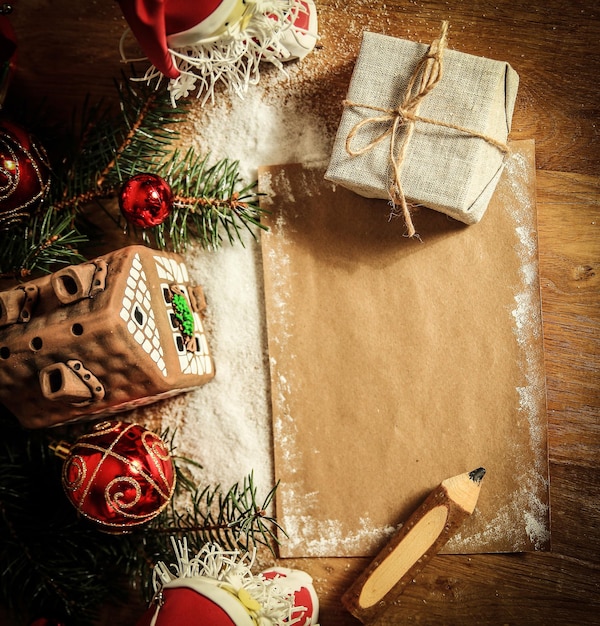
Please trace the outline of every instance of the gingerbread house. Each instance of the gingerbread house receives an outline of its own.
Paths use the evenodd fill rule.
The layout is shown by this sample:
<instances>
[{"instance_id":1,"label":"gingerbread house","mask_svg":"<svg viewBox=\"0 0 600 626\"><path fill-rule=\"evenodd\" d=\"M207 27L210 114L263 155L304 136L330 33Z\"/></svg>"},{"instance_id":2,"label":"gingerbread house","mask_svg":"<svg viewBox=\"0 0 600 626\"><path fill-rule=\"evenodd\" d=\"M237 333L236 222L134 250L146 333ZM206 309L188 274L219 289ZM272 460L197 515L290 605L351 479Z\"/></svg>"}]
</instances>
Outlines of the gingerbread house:
<instances>
[{"instance_id":1,"label":"gingerbread house","mask_svg":"<svg viewBox=\"0 0 600 626\"><path fill-rule=\"evenodd\" d=\"M0 401L28 428L46 427L77 419L99 417L122 411L190 390L214 378L215 371L203 324L205 302L201 288L192 286L183 259L175 254L150 249L144 246L130 246L80 265L67 267L53 274L30 281L14 289L0 293Z\"/></svg>"}]
</instances>

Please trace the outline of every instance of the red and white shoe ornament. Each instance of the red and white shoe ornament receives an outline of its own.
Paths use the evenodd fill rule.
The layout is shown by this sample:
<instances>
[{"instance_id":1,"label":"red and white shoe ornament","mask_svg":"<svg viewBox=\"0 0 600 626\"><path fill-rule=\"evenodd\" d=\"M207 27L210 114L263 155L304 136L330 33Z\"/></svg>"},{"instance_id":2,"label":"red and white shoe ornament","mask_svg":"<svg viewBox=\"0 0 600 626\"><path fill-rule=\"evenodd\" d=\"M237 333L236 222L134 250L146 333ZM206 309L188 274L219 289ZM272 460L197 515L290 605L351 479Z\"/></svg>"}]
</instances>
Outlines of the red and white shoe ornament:
<instances>
[{"instance_id":1,"label":"red and white shoe ornament","mask_svg":"<svg viewBox=\"0 0 600 626\"><path fill-rule=\"evenodd\" d=\"M296 2L290 2L291 7L284 18L292 25L282 29L279 42L280 46L279 52L281 61L286 61L303 58L312 51L318 38L318 24L316 8L313 0L299 0ZM275 20L280 19L276 14L272 14L270 17Z\"/></svg>"},{"instance_id":2,"label":"red and white shoe ornament","mask_svg":"<svg viewBox=\"0 0 600 626\"><path fill-rule=\"evenodd\" d=\"M250 84L256 84L260 77L260 61L270 62L283 69L283 62L302 58L312 51L318 38L317 11L313 0L203 0L192 2L188 0L118 0L129 27L121 39L121 55L124 61L136 61L125 53L125 43L128 33L132 32L151 65L141 80L160 83L163 78L169 81L168 86L173 103L195 91L204 103L209 99L213 99L215 86L222 82L229 91L243 97Z\"/></svg>"},{"instance_id":3,"label":"red and white shoe ornament","mask_svg":"<svg viewBox=\"0 0 600 626\"><path fill-rule=\"evenodd\" d=\"M154 569L154 586L156 593L152 604L136 626L172 626L176 625L195 626L317 626L318 614L318 601L310 576L302 571L280 568L275 568L254 576L251 571L253 559L233 551L226 551L215 545L205 546L195 557L190 557L186 541L172 540L177 562L168 566L160 561Z\"/></svg>"},{"instance_id":4,"label":"red and white shoe ornament","mask_svg":"<svg viewBox=\"0 0 600 626\"><path fill-rule=\"evenodd\" d=\"M275 581L281 589L285 590L294 597L295 615L294 613L295 624L302 626L315 626L318 620L319 606L319 602L312 582L312 578L304 571L280 567L275 567L263 571L260 575L263 579ZM292 623L290 622L283 622L286 624Z\"/></svg>"}]
</instances>

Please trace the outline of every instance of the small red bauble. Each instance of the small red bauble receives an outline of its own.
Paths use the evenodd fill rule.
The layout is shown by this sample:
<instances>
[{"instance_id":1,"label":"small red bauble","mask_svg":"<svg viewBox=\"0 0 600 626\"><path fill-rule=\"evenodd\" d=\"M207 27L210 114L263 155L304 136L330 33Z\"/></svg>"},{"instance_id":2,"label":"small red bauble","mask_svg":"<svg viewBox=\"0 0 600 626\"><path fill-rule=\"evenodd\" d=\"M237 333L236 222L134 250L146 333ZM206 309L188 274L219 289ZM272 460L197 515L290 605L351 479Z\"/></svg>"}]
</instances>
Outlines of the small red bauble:
<instances>
[{"instance_id":1,"label":"small red bauble","mask_svg":"<svg viewBox=\"0 0 600 626\"><path fill-rule=\"evenodd\" d=\"M125 531L151 520L161 512L171 499L175 484L175 470L169 450L163 440L157 435L139 425L116 421L106 421L96 425L91 433L81 437L70 447L63 466L62 483L67 496L81 515L97 523L106 530Z\"/></svg>"},{"instance_id":2,"label":"small red bauble","mask_svg":"<svg viewBox=\"0 0 600 626\"><path fill-rule=\"evenodd\" d=\"M26 131L12 122L1 120L0 125L0 229L5 229L29 217L42 201L49 188L50 169L46 152L36 139Z\"/></svg>"},{"instance_id":3,"label":"small red bauble","mask_svg":"<svg viewBox=\"0 0 600 626\"><path fill-rule=\"evenodd\" d=\"M167 182L158 175L147 173L143 173L131 177L123 186L119 195L119 204L121 211L127 220L136 227L147 228L156 226L164 222L172 212L173 195L170 187Z\"/></svg>"}]
</instances>

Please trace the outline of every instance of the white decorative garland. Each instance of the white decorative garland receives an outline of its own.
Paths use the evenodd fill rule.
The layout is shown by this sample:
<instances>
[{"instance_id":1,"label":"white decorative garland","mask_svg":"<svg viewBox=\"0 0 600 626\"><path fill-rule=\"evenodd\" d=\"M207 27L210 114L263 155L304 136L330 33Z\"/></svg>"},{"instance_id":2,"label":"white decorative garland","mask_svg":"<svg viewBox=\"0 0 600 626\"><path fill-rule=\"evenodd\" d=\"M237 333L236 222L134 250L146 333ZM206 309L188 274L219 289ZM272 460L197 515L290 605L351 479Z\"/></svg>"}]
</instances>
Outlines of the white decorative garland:
<instances>
[{"instance_id":1,"label":"white decorative garland","mask_svg":"<svg viewBox=\"0 0 600 626\"><path fill-rule=\"evenodd\" d=\"M177 78L169 80L168 88L174 106L179 98L186 97L195 90L198 98L203 94L202 106L209 100L214 101L214 89L219 82L223 83L228 91L242 97L250 85L257 84L260 77L260 61L268 61L284 72L282 61L290 59L290 53L282 40L288 30L294 26L294 16L305 9L301 0L257 0L247 2L246 11L240 20L230 25L219 35L201 40L192 45L169 49L172 59L180 74ZM156 67L150 66L143 77L136 80L154 83L157 88L165 77ZM123 61L129 62L142 60L128 58L124 50L124 42L129 33L129 28L121 38L120 51Z\"/></svg>"}]
</instances>

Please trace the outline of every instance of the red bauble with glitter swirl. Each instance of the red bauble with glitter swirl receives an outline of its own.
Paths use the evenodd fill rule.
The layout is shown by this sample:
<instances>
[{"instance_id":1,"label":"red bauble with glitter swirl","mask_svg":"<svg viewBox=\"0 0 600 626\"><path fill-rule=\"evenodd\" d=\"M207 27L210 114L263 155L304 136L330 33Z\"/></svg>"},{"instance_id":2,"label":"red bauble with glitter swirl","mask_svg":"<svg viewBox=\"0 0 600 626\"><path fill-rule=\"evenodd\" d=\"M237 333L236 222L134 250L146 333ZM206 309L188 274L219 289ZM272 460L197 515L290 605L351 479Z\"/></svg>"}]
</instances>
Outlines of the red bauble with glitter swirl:
<instances>
[{"instance_id":1,"label":"red bauble with glitter swirl","mask_svg":"<svg viewBox=\"0 0 600 626\"><path fill-rule=\"evenodd\" d=\"M175 487L175 470L168 447L159 436L139 425L117 421L107 421L96 424L91 433L81 436L74 445L68 446L62 473L62 483L67 496L80 514L98 524L104 530L112 532L127 531L149 521L158 515L170 501Z\"/></svg>"},{"instance_id":2,"label":"red bauble with glitter swirl","mask_svg":"<svg viewBox=\"0 0 600 626\"><path fill-rule=\"evenodd\" d=\"M130 178L122 187L119 196L119 206L127 221L137 227L148 228L156 226L164 222L169 216L172 210L173 198L172 190L167 182L158 175L147 173L141 173Z\"/></svg>"},{"instance_id":3,"label":"red bauble with glitter swirl","mask_svg":"<svg viewBox=\"0 0 600 626\"><path fill-rule=\"evenodd\" d=\"M6 230L15 224L27 219L39 206L49 189L50 169L47 155L42 145L29 133L17 125L6 120L0 120L0 230Z\"/></svg>"}]
</instances>

